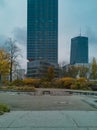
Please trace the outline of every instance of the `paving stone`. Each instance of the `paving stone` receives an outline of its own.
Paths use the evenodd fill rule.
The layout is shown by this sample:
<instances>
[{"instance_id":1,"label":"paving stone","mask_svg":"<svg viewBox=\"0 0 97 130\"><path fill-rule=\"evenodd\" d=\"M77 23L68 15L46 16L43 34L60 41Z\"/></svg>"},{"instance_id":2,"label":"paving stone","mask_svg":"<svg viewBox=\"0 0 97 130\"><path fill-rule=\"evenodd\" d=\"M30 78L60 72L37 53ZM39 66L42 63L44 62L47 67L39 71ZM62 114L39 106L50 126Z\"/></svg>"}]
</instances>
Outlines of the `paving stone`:
<instances>
[{"instance_id":1,"label":"paving stone","mask_svg":"<svg viewBox=\"0 0 97 130\"><path fill-rule=\"evenodd\" d=\"M89 111L17 111L13 112L7 113L1 116L0 117L0 130L97 130L97 112Z\"/></svg>"},{"instance_id":2,"label":"paving stone","mask_svg":"<svg viewBox=\"0 0 97 130\"><path fill-rule=\"evenodd\" d=\"M88 128L76 128L76 130L88 130Z\"/></svg>"},{"instance_id":3,"label":"paving stone","mask_svg":"<svg viewBox=\"0 0 97 130\"><path fill-rule=\"evenodd\" d=\"M97 128L90 128L87 130L97 130Z\"/></svg>"},{"instance_id":4,"label":"paving stone","mask_svg":"<svg viewBox=\"0 0 97 130\"><path fill-rule=\"evenodd\" d=\"M81 128L83 129L77 128L71 128L73 127L69 128L37 128L29 127L31 128L27 127L25 128L0 128L0 130L87 130L87 128ZM93 128L93 130L94 130L94 129ZM95 128L95 130L96 130L96 129Z\"/></svg>"},{"instance_id":5,"label":"paving stone","mask_svg":"<svg viewBox=\"0 0 97 130\"><path fill-rule=\"evenodd\" d=\"M11 126L12 127L23 127L28 126L26 127L30 126L29 127L39 128L43 127L47 128L51 127L52 128L56 127L57 128L72 127L76 126L74 122L69 118L65 116L60 112L56 111L51 112L43 111L45 112L41 111L43 112L25 112L25 113L22 117L18 116L20 117L12 123Z\"/></svg>"},{"instance_id":6,"label":"paving stone","mask_svg":"<svg viewBox=\"0 0 97 130\"><path fill-rule=\"evenodd\" d=\"M4 128L0 129L1 130L64 130L64 128L7 128L3 129ZM74 130L72 129L67 129L66 127L66 130Z\"/></svg>"},{"instance_id":7,"label":"paving stone","mask_svg":"<svg viewBox=\"0 0 97 130\"><path fill-rule=\"evenodd\" d=\"M8 127L16 120L21 116L24 114L21 112L15 112L13 111L9 113L5 113L4 115L0 116L0 124L1 126L0 127Z\"/></svg>"},{"instance_id":8,"label":"paving stone","mask_svg":"<svg viewBox=\"0 0 97 130\"><path fill-rule=\"evenodd\" d=\"M89 127L89 128L93 127L97 127L97 111L93 112L94 111L72 111L68 113L68 116L75 122L78 127ZM62 113L67 114L65 112Z\"/></svg>"}]
</instances>

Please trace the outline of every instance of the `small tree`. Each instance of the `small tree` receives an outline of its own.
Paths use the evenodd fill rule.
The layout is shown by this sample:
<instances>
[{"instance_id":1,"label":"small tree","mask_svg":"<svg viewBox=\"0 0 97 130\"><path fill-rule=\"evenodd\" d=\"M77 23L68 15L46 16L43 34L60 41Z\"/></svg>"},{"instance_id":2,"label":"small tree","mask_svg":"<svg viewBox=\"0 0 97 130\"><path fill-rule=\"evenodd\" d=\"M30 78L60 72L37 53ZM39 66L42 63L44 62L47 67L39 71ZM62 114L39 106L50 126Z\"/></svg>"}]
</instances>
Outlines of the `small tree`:
<instances>
[{"instance_id":1,"label":"small tree","mask_svg":"<svg viewBox=\"0 0 97 130\"><path fill-rule=\"evenodd\" d=\"M0 81L3 79L1 78L8 75L10 71L9 72L10 68L10 64L9 57L10 57L9 52L8 54L5 50L1 49L0 52Z\"/></svg>"},{"instance_id":2,"label":"small tree","mask_svg":"<svg viewBox=\"0 0 97 130\"><path fill-rule=\"evenodd\" d=\"M52 81L54 79L55 75L54 68L52 66L48 68L47 72L46 77L48 81Z\"/></svg>"},{"instance_id":3,"label":"small tree","mask_svg":"<svg viewBox=\"0 0 97 130\"><path fill-rule=\"evenodd\" d=\"M78 71L78 67L74 66L70 66L67 71L66 69L64 72L64 76L66 77L70 77L75 78L77 76L79 69Z\"/></svg>"},{"instance_id":4,"label":"small tree","mask_svg":"<svg viewBox=\"0 0 97 130\"><path fill-rule=\"evenodd\" d=\"M12 77L13 73L17 66L19 66L19 63L17 59L19 55L20 57L20 50L17 46L16 44L16 40L11 40L13 39L9 38L6 43L6 47L5 47L7 51L10 55L9 59L10 63L10 82L12 82Z\"/></svg>"},{"instance_id":5,"label":"small tree","mask_svg":"<svg viewBox=\"0 0 97 130\"><path fill-rule=\"evenodd\" d=\"M87 78L87 75L89 71L89 68L84 66L79 66L79 77L82 77Z\"/></svg>"}]
</instances>

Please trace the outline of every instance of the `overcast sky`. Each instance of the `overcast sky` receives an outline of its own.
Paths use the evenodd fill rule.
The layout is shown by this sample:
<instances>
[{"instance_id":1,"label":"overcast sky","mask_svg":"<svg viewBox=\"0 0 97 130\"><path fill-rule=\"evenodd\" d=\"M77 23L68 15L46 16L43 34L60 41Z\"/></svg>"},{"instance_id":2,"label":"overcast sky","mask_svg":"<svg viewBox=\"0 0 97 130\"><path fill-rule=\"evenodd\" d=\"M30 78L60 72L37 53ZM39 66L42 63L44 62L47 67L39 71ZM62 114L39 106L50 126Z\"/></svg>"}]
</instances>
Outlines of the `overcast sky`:
<instances>
[{"instance_id":1,"label":"overcast sky","mask_svg":"<svg viewBox=\"0 0 97 130\"><path fill-rule=\"evenodd\" d=\"M68 62L70 61L70 46L71 38L79 35L81 29L81 34L89 37L89 59L90 61L92 57L96 57L97 59L97 52L96 54L97 46L97 0L59 0L59 62L63 61ZM19 46L22 50L23 57L22 60L22 64L21 64L25 69L26 65L26 38L27 14L27 0L0 0L0 44L4 44L5 39L7 39L7 37L14 37L20 44Z\"/></svg>"}]
</instances>

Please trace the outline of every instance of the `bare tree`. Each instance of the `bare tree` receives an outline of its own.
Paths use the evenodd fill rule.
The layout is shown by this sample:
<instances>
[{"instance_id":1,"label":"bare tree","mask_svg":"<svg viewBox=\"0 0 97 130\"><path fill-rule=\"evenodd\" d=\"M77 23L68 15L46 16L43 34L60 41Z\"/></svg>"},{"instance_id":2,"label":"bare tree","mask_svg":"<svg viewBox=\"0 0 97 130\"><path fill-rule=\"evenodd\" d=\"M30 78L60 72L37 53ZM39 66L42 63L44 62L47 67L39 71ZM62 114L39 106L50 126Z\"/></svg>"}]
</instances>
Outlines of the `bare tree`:
<instances>
[{"instance_id":1,"label":"bare tree","mask_svg":"<svg viewBox=\"0 0 97 130\"><path fill-rule=\"evenodd\" d=\"M63 62L59 62L59 77L64 77L64 71L63 67L67 65L68 63L65 61L61 61Z\"/></svg>"},{"instance_id":2,"label":"bare tree","mask_svg":"<svg viewBox=\"0 0 97 130\"><path fill-rule=\"evenodd\" d=\"M19 67L19 63L17 58L20 56L20 50L16 44L16 40L14 40L11 38L9 38L6 43L6 48L5 46L6 49L10 55L9 62L10 60L10 81L11 83L13 79L12 79L14 71L15 70L18 65Z\"/></svg>"}]
</instances>

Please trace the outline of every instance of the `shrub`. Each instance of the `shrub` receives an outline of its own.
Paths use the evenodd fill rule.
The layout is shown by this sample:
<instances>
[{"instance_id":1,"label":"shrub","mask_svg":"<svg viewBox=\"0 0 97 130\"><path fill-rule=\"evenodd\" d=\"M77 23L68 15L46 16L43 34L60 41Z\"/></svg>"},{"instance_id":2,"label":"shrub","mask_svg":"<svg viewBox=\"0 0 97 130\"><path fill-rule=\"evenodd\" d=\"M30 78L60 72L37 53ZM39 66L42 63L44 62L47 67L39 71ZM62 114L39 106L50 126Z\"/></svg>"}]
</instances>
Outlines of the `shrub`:
<instances>
[{"instance_id":1,"label":"shrub","mask_svg":"<svg viewBox=\"0 0 97 130\"><path fill-rule=\"evenodd\" d=\"M54 85L58 88L63 88L70 89L72 84L74 84L75 80L74 78L66 77L62 78L61 78L54 81Z\"/></svg>"},{"instance_id":2,"label":"shrub","mask_svg":"<svg viewBox=\"0 0 97 130\"><path fill-rule=\"evenodd\" d=\"M5 90L14 90L14 87L13 86L9 86L5 88L3 89Z\"/></svg>"},{"instance_id":3,"label":"shrub","mask_svg":"<svg viewBox=\"0 0 97 130\"><path fill-rule=\"evenodd\" d=\"M22 87L15 87L15 90L24 91L30 91L35 92L36 91L35 87L24 86Z\"/></svg>"},{"instance_id":4,"label":"shrub","mask_svg":"<svg viewBox=\"0 0 97 130\"><path fill-rule=\"evenodd\" d=\"M5 113L2 111L0 111L0 115L3 115Z\"/></svg>"},{"instance_id":5,"label":"shrub","mask_svg":"<svg viewBox=\"0 0 97 130\"><path fill-rule=\"evenodd\" d=\"M4 104L0 104L0 114L3 114L5 112L10 112L10 108L6 105Z\"/></svg>"},{"instance_id":6,"label":"shrub","mask_svg":"<svg viewBox=\"0 0 97 130\"><path fill-rule=\"evenodd\" d=\"M88 85L89 88L94 91L97 91L97 83L93 82L89 82Z\"/></svg>"},{"instance_id":7,"label":"shrub","mask_svg":"<svg viewBox=\"0 0 97 130\"><path fill-rule=\"evenodd\" d=\"M64 78L62 78L62 80L64 83L64 88L69 89L71 88L71 85L75 83L75 79L74 78L66 77Z\"/></svg>"},{"instance_id":8,"label":"shrub","mask_svg":"<svg viewBox=\"0 0 97 130\"><path fill-rule=\"evenodd\" d=\"M86 82L88 81L84 78L77 78L76 81L81 83Z\"/></svg>"},{"instance_id":9,"label":"shrub","mask_svg":"<svg viewBox=\"0 0 97 130\"><path fill-rule=\"evenodd\" d=\"M58 79L54 81L53 84L55 87L56 88L64 88L64 81L62 79Z\"/></svg>"},{"instance_id":10,"label":"shrub","mask_svg":"<svg viewBox=\"0 0 97 130\"><path fill-rule=\"evenodd\" d=\"M40 79L35 79L29 78L25 78L23 81L25 85L32 86L39 87L40 83Z\"/></svg>"},{"instance_id":11,"label":"shrub","mask_svg":"<svg viewBox=\"0 0 97 130\"><path fill-rule=\"evenodd\" d=\"M70 78L65 78L64 81L64 86L66 89L70 89L72 84L74 84L75 80L76 79Z\"/></svg>"},{"instance_id":12,"label":"shrub","mask_svg":"<svg viewBox=\"0 0 97 130\"><path fill-rule=\"evenodd\" d=\"M2 86L1 88L0 86L0 90L13 90L13 86Z\"/></svg>"},{"instance_id":13,"label":"shrub","mask_svg":"<svg viewBox=\"0 0 97 130\"><path fill-rule=\"evenodd\" d=\"M47 81L43 81L42 83L41 81L41 88L52 88L53 87L51 82Z\"/></svg>"},{"instance_id":14,"label":"shrub","mask_svg":"<svg viewBox=\"0 0 97 130\"><path fill-rule=\"evenodd\" d=\"M72 89L76 90L77 88L75 84L73 84L71 85L71 89Z\"/></svg>"},{"instance_id":15,"label":"shrub","mask_svg":"<svg viewBox=\"0 0 97 130\"><path fill-rule=\"evenodd\" d=\"M79 89L83 88L81 87L81 83L80 82L76 82L75 85L75 89L81 90Z\"/></svg>"},{"instance_id":16,"label":"shrub","mask_svg":"<svg viewBox=\"0 0 97 130\"><path fill-rule=\"evenodd\" d=\"M14 80L11 84L11 86L16 85L14 86L19 86L24 85L24 84L23 80Z\"/></svg>"},{"instance_id":17,"label":"shrub","mask_svg":"<svg viewBox=\"0 0 97 130\"><path fill-rule=\"evenodd\" d=\"M87 80L84 78L79 78L77 79L76 80L76 84L75 82L76 88L77 89L84 90L88 90L89 89Z\"/></svg>"},{"instance_id":18,"label":"shrub","mask_svg":"<svg viewBox=\"0 0 97 130\"><path fill-rule=\"evenodd\" d=\"M11 83L7 80L5 80L1 83L5 86L6 86L10 84Z\"/></svg>"}]
</instances>

